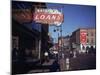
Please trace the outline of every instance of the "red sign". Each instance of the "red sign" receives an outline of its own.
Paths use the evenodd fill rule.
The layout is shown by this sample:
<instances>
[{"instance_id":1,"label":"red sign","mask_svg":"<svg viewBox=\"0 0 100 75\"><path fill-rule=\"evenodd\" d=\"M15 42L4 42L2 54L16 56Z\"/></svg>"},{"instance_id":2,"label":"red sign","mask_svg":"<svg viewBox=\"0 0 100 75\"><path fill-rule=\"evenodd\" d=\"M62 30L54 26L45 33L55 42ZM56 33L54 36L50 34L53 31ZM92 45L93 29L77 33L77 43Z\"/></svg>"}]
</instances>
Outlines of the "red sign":
<instances>
[{"instance_id":1,"label":"red sign","mask_svg":"<svg viewBox=\"0 0 100 75\"><path fill-rule=\"evenodd\" d=\"M49 24L53 24L62 23L63 19L63 15L61 14L48 14L40 13L36 13L34 16L34 20L37 22Z\"/></svg>"},{"instance_id":2,"label":"red sign","mask_svg":"<svg viewBox=\"0 0 100 75\"><path fill-rule=\"evenodd\" d=\"M37 10L34 14L34 21L35 21L39 23L51 24L60 25L63 21L63 14L56 10L53 10L52 13L50 8L50 10L48 9L42 9L44 10L40 9L41 10L40 12L38 8L38 12ZM55 12L54 13L54 11L55 11Z\"/></svg>"},{"instance_id":3,"label":"red sign","mask_svg":"<svg viewBox=\"0 0 100 75\"><path fill-rule=\"evenodd\" d=\"M81 44L86 44L87 42L87 32L85 31L81 31L80 34L80 40Z\"/></svg>"}]
</instances>

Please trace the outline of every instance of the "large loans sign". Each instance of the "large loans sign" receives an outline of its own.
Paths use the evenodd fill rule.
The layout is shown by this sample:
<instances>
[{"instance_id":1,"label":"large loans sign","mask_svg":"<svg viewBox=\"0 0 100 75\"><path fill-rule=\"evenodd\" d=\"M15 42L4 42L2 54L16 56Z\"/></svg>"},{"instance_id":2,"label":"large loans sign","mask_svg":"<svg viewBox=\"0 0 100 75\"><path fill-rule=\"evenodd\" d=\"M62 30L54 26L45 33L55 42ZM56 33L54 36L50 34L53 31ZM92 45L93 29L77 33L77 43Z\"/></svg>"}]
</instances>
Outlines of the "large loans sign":
<instances>
[{"instance_id":1,"label":"large loans sign","mask_svg":"<svg viewBox=\"0 0 100 75\"><path fill-rule=\"evenodd\" d=\"M63 12L58 11L60 10L54 9L43 9L39 8L41 9L36 9L34 15L34 21L40 23L52 25L59 25L57 26L61 25L61 24L63 21L63 17L64 17L62 13Z\"/></svg>"}]
</instances>

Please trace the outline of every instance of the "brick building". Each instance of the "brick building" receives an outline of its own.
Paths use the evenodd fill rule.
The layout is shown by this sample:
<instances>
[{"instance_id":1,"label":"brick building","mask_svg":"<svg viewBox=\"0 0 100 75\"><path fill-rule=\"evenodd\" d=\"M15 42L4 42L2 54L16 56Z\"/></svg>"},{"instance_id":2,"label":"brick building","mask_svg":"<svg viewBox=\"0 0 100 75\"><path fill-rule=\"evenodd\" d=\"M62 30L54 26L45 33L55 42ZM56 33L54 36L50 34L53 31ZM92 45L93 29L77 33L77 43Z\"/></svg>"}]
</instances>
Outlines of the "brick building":
<instances>
[{"instance_id":1,"label":"brick building","mask_svg":"<svg viewBox=\"0 0 100 75\"><path fill-rule=\"evenodd\" d=\"M78 29L72 33L71 38L70 36L71 42L70 40L72 48L74 48L80 52L86 52L86 47L91 47L92 45L95 49L96 43L96 38L95 40L96 36L96 33L95 28L80 28Z\"/></svg>"}]
</instances>

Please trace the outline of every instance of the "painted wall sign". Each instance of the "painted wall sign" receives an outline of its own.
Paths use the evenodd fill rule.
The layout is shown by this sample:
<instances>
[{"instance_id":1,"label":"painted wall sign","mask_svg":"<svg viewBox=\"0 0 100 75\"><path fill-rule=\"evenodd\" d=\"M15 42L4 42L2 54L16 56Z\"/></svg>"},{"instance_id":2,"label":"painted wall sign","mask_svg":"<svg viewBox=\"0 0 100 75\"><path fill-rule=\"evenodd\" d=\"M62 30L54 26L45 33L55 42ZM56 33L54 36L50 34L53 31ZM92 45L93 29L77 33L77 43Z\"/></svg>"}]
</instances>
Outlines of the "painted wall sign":
<instances>
[{"instance_id":1,"label":"painted wall sign","mask_svg":"<svg viewBox=\"0 0 100 75\"><path fill-rule=\"evenodd\" d=\"M81 44L86 44L87 42L87 32L85 31L80 31L80 40Z\"/></svg>"}]
</instances>

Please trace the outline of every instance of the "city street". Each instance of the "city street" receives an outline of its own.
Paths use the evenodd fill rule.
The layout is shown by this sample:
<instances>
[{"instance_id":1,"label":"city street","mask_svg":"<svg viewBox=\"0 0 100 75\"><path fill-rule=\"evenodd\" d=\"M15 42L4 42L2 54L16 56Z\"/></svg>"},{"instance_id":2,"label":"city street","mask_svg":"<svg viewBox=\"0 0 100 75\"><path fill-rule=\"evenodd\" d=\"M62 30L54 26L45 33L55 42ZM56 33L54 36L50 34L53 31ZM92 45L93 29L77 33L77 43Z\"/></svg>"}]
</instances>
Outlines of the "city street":
<instances>
[{"instance_id":1,"label":"city street","mask_svg":"<svg viewBox=\"0 0 100 75\"><path fill-rule=\"evenodd\" d=\"M81 54L79 55L75 58L71 57L73 58L69 58L69 61L66 62L67 57L63 58L62 58L57 62L59 62L60 70L60 71L72 71L79 70L83 70L96 69L96 58L95 54ZM50 69L52 66L53 65L55 67L53 64L53 61L54 63L55 59L50 59L50 61L48 62L43 63L42 66L46 68L42 69L32 70L27 73L35 73L48 72L52 72L54 71L50 71ZM59 70L57 70L53 72L58 72Z\"/></svg>"},{"instance_id":2,"label":"city street","mask_svg":"<svg viewBox=\"0 0 100 75\"><path fill-rule=\"evenodd\" d=\"M68 71L81 70L94 69L96 69L96 56L93 54L82 54L80 55L79 55L75 58L71 57L73 58L69 58L69 65L67 62L66 64L66 60L65 62L66 58L62 59L61 60L61 66L63 66L62 71ZM69 67L68 70L66 65L68 64Z\"/></svg>"},{"instance_id":3,"label":"city street","mask_svg":"<svg viewBox=\"0 0 100 75\"><path fill-rule=\"evenodd\" d=\"M34 2L16 1L12 1L12 39L11 37L12 43L11 49L12 57L12 74L22 74L51 72L71 71L79 70L83 70L96 69L96 22L95 17L96 19L96 7L94 6L84 6L80 5L64 4L40 2Z\"/></svg>"}]
</instances>

